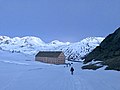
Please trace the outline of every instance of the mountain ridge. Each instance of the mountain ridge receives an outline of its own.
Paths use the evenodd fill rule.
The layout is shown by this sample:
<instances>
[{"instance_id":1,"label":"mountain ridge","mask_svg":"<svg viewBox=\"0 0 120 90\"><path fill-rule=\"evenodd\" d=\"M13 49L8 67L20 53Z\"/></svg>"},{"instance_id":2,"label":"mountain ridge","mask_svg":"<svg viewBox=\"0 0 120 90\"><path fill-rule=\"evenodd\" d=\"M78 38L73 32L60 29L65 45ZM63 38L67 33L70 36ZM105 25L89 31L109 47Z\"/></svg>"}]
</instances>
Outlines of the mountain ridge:
<instances>
[{"instance_id":1,"label":"mountain ridge","mask_svg":"<svg viewBox=\"0 0 120 90\"><path fill-rule=\"evenodd\" d=\"M119 27L116 31L111 34L110 34L103 40L99 46L98 46L91 52L86 56L85 55L84 60L85 58L84 63L87 63L93 61L101 61L101 63L104 67L105 65L107 66L106 69L119 70L120 70L120 29ZM90 67L89 64L88 66ZM84 66L83 68L85 68Z\"/></svg>"},{"instance_id":2,"label":"mountain ridge","mask_svg":"<svg viewBox=\"0 0 120 90\"><path fill-rule=\"evenodd\" d=\"M13 53L13 52L17 52L22 53L34 55L39 51L63 51L65 53L66 57L66 59L73 60L80 60L81 58L82 57L92 51L95 47L99 45L104 38L100 37L91 37L84 39L79 42L74 43L66 42L61 42L57 40L51 41L50 43L46 43L39 38L37 37L31 36L21 37L23 38L17 37L12 38L5 36L0 36L0 46L1 50L4 50L9 51Z\"/></svg>"}]
</instances>

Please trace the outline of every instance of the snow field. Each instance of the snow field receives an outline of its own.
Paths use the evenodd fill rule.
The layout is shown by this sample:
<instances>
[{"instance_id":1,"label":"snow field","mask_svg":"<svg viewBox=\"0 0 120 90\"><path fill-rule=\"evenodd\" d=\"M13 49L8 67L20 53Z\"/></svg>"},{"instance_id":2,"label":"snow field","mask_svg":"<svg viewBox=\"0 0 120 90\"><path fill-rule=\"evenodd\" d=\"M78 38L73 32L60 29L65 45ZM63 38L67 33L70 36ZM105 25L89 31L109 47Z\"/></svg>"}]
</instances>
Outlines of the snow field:
<instances>
[{"instance_id":1,"label":"snow field","mask_svg":"<svg viewBox=\"0 0 120 90\"><path fill-rule=\"evenodd\" d=\"M2 51L0 51L0 90L120 90L120 84L119 86L120 80L120 72L116 71L105 71L104 68L98 69L97 71L89 70L82 70L81 67L83 64L79 62L66 62L69 63L73 63L72 66L73 66L75 70L73 75L70 74L70 67L68 67L65 65L59 65L47 64L34 61L34 56L29 55L25 55L21 53L13 53Z\"/></svg>"},{"instance_id":2,"label":"snow field","mask_svg":"<svg viewBox=\"0 0 120 90\"><path fill-rule=\"evenodd\" d=\"M53 65L41 63L34 63L32 60L31 62L27 62L28 64L29 65L18 64L12 63L0 62L0 73L1 71L0 78L0 90L119 90L120 88L119 84L120 82L119 77L120 79L120 72L114 71L106 71L102 69L96 71L88 70L83 70L80 68L82 64L77 62L72 65L73 66L75 70L74 75L71 75L69 69L71 68L69 67L64 67L64 65Z\"/></svg>"}]
</instances>

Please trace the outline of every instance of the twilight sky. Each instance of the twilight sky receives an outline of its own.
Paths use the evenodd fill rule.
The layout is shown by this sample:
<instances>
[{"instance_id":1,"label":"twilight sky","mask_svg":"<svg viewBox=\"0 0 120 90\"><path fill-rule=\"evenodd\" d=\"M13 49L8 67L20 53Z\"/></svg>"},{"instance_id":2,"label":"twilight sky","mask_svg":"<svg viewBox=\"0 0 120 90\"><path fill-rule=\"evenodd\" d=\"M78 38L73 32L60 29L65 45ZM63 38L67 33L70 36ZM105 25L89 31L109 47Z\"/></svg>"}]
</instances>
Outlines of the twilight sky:
<instances>
[{"instance_id":1,"label":"twilight sky","mask_svg":"<svg viewBox=\"0 0 120 90\"><path fill-rule=\"evenodd\" d=\"M35 36L40 37L43 41L48 42L49 42L56 39L62 41L67 41L74 42L79 41L84 38L92 36L102 36L104 37L113 31L120 26L120 0L0 0L0 35L6 35L12 37L20 36L18 37L20 37L28 35L31 36Z\"/></svg>"}]
</instances>

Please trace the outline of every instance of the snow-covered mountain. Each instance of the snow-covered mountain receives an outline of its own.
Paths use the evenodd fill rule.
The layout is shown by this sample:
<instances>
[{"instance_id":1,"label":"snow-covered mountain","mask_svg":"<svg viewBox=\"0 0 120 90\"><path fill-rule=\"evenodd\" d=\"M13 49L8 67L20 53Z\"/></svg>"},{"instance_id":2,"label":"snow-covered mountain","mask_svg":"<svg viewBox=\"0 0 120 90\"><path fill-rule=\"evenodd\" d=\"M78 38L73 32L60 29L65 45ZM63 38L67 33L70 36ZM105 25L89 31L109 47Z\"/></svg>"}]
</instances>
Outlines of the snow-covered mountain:
<instances>
[{"instance_id":1,"label":"snow-covered mountain","mask_svg":"<svg viewBox=\"0 0 120 90\"><path fill-rule=\"evenodd\" d=\"M64 51L65 55L66 55L66 59L71 60L78 60L82 58L80 57L82 57L89 53L97 46L99 46L99 45L103 40L105 38L99 37L91 37L84 39L81 41L80 42L72 43L66 46L61 46L57 49L60 50Z\"/></svg>"},{"instance_id":2,"label":"snow-covered mountain","mask_svg":"<svg viewBox=\"0 0 120 90\"><path fill-rule=\"evenodd\" d=\"M57 46L62 45L69 45L71 43L69 42L61 42L57 40L52 41L50 44L53 45L59 45Z\"/></svg>"},{"instance_id":3,"label":"snow-covered mountain","mask_svg":"<svg viewBox=\"0 0 120 90\"><path fill-rule=\"evenodd\" d=\"M0 36L0 49L3 50L8 51L13 53L14 52L22 53L26 54L35 55L37 52L41 50L42 51L47 51L49 50L54 51L52 50L59 51L63 51L65 53L66 57L66 59L73 60L78 60L82 57L90 52L103 41L104 38L100 37L90 37L82 40L82 41L74 43L66 42L61 42L57 40L51 41L53 42L47 43L43 42L40 38L31 36L21 37L23 38L17 37L12 38L5 36Z\"/></svg>"}]
</instances>

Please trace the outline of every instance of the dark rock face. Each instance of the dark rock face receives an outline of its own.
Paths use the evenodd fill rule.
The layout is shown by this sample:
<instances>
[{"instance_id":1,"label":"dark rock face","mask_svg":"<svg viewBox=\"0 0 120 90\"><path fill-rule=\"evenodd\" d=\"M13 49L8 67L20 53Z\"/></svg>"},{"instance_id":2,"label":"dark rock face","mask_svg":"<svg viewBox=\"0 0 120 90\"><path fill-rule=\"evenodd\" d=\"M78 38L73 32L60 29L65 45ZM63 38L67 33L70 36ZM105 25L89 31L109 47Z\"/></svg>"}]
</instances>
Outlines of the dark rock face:
<instances>
[{"instance_id":1,"label":"dark rock face","mask_svg":"<svg viewBox=\"0 0 120 90\"><path fill-rule=\"evenodd\" d=\"M120 70L120 28L118 28L114 33L110 34L101 42L100 46L96 47L93 51L83 58L85 59L84 62L85 63L87 63L93 60L93 59L97 61L100 60L98 61L103 61L103 63L101 64L109 66L105 69L111 69Z\"/></svg>"}]
</instances>

